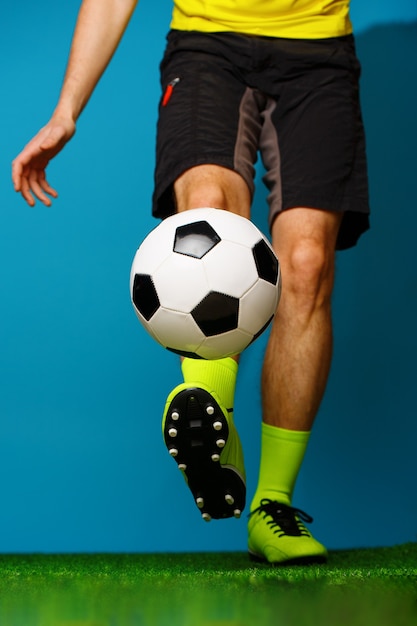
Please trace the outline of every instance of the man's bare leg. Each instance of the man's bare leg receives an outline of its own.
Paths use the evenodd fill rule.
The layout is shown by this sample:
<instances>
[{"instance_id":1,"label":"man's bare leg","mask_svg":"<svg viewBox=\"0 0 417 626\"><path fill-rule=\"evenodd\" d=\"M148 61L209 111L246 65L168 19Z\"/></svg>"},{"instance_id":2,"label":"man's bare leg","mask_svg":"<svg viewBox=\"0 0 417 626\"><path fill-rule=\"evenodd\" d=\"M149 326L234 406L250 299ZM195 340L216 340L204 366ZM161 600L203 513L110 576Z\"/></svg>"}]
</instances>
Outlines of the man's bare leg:
<instances>
[{"instance_id":1,"label":"man's bare leg","mask_svg":"<svg viewBox=\"0 0 417 626\"><path fill-rule=\"evenodd\" d=\"M295 208L284 212L275 219L272 231L273 245L280 261L283 285L281 298L275 318L266 352L262 379L263 419L265 423L293 430L310 431L324 392L330 367L332 347L331 296L334 278L335 245L342 214L311 209Z\"/></svg>"}]
</instances>

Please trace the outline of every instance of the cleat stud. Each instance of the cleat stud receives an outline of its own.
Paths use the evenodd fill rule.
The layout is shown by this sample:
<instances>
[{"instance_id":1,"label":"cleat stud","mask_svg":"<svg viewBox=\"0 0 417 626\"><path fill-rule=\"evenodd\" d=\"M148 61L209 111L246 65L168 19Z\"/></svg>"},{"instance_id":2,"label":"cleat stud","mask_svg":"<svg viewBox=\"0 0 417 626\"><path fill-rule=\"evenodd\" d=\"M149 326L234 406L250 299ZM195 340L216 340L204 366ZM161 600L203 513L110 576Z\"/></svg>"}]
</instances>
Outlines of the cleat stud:
<instances>
[{"instance_id":1,"label":"cleat stud","mask_svg":"<svg viewBox=\"0 0 417 626\"><path fill-rule=\"evenodd\" d=\"M172 420L177 421L179 418L179 413L177 411L173 411L171 414L171 416Z\"/></svg>"},{"instance_id":2,"label":"cleat stud","mask_svg":"<svg viewBox=\"0 0 417 626\"><path fill-rule=\"evenodd\" d=\"M174 448L170 448L169 450L169 454L173 457L175 458L178 454L178 449Z\"/></svg>"},{"instance_id":3,"label":"cleat stud","mask_svg":"<svg viewBox=\"0 0 417 626\"><path fill-rule=\"evenodd\" d=\"M221 430L223 426L221 422L219 421L217 421L213 423L213 427L216 431L220 431Z\"/></svg>"},{"instance_id":4,"label":"cleat stud","mask_svg":"<svg viewBox=\"0 0 417 626\"><path fill-rule=\"evenodd\" d=\"M179 469L183 471L185 471L187 469L187 465L183 463L180 463L178 466Z\"/></svg>"},{"instance_id":5,"label":"cleat stud","mask_svg":"<svg viewBox=\"0 0 417 626\"><path fill-rule=\"evenodd\" d=\"M177 436L178 432L175 428L170 428L168 432L169 436L173 438L175 438Z\"/></svg>"},{"instance_id":6,"label":"cleat stud","mask_svg":"<svg viewBox=\"0 0 417 626\"><path fill-rule=\"evenodd\" d=\"M202 516L203 520L207 522L210 522L212 518L211 517L208 513L203 513Z\"/></svg>"},{"instance_id":7,"label":"cleat stud","mask_svg":"<svg viewBox=\"0 0 417 626\"><path fill-rule=\"evenodd\" d=\"M212 405L208 405L206 408L206 413L209 415L213 415L215 411L214 407Z\"/></svg>"},{"instance_id":8,"label":"cleat stud","mask_svg":"<svg viewBox=\"0 0 417 626\"><path fill-rule=\"evenodd\" d=\"M231 494L226 494L225 497L225 501L228 503L226 504L233 505L234 503L234 499Z\"/></svg>"},{"instance_id":9,"label":"cleat stud","mask_svg":"<svg viewBox=\"0 0 417 626\"><path fill-rule=\"evenodd\" d=\"M213 462L218 462L220 459L220 455L215 453L215 454L212 455L211 458Z\"/></svg>"},{"instance_id":10,"label":"cleat stud","mask_svg":"<svg viewBox=\"0 0 417 626\"><path fill-rule=\"evenodd\" d=\"M224 439L218 439L216 442L216 446L219 448L223 448L225 446L226 442Z\"/></svg>"},{"instance_id":11,"label":"cleat stud","mask_svg":"<svg viewBox=\"0 0 417 626\"><path fill-rule=\"evenodd\" d=\"M233 514L236 519L239 519L241 516L241 510L237 509L235 509Z\"/></svg>"},{"instance_id":12,"label":"cleat stud","mask_svg":"<svg viewBox=\"0 0 417 626\"><path fill-rule=\"evenodd\" d=\"M201 497L197 497L196 499L196 503L197 505L200 509L204 507L204 499Z\"/></svg>"}]
</instances>

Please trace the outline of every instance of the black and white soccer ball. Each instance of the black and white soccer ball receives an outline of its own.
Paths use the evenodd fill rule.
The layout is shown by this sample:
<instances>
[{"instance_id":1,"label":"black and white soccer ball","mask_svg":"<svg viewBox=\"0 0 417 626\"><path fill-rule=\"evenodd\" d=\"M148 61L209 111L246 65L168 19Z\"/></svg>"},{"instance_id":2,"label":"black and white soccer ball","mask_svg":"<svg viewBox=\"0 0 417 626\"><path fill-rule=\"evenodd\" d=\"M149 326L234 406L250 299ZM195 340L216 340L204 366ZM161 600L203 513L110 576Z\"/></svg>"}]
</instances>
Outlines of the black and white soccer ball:
<instances>
[{"instance_id":1,"label":"black and white soccer ball","mask_svg":"<svg viewBox=\"0 0 417 626\"><path fill-rule=\"evenodd\" d=\"M165 348L181 355L197 358L216 359L240 353L266 329L274 316L280 296L281 283L279 262L268 240L251 221L224 210L209 208L200 208L179 213L167 218L148 234L137 251L132 264L130 280L131 299L137 316L150 335Z\"/></svg>"}]
</instances>

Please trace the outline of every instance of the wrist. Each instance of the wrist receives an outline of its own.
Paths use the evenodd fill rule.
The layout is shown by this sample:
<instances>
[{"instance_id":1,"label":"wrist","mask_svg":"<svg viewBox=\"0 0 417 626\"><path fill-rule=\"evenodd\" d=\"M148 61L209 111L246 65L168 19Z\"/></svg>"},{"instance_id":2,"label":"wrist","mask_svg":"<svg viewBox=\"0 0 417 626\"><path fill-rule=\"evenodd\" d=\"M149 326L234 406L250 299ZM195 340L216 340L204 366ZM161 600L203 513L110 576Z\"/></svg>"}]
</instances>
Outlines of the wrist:
<instances>
[{"instance_id":1,"label":"wrist","mask_svg":"<svg viewBox=\"0 0 417 626\"><path fill-rule=\"evenodd\" d=\"M57 104L52 117L69 121L73 124L75 124L85 105L88 97L83 96L78 93L79 89L77 89L78 85L74 85L73 81L67 80L63 87Z\"/></svg>"},{"instance_id":2,"label":"wrist","mask_svg":"<svg viewBox=\"0 0 417 626\"><path fill-rule=\"evenodd\" d=\"M56 107L52 114L52 118L66 122L71 124L75 124L77 120L80 113L77 109L78 108L66 102L59 102Z\"/></svg>"}]
</instances>

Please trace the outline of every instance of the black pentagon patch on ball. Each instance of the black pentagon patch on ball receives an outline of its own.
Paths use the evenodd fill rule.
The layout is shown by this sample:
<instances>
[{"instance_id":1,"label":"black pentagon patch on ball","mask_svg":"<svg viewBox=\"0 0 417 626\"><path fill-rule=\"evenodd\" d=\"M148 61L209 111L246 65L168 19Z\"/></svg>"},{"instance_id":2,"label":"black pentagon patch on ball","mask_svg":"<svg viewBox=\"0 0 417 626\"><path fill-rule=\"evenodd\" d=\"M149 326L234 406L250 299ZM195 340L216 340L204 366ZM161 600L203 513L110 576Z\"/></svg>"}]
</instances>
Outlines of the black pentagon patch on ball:
<instances>
[{"instance_id":1,"label":"black pentagon patch on ball","mask_svg":"<svg viewBox=\"0 0 417 626\"><path fill-rule=\"evenodd\" d=\"M237 298L217 292L212 291L191 311L191 315L206 337L218 335L233 330L238 327L239 301Z\"/></svg>"},{"instance_id":2,"label":"black pentagon patch on ball","mask_svg":"<svg viewBox=\"0 0 417 626\"><path fill-rule=\"evenodd\" d=\"M174 252L200 259L204 257L212 248L220 242L220 237L213 228L207 221L200 221L177 227L175 235L174 246Z\"/></svg>"},{"instance_id":3,"label":"black pentagon patch on ball","mask_svg":"<svg viewBox=\"0 0 417 626\"><path fill-rule=\"evenodd\" d=\"M134 278L132 293L132 299L136 308L143 317L144 317L148 322L158 309L160 305L160 302L151 276L143 274L136 274Z\"/></svg>"},{"instance_id":4,"label":"black pentagon patch on ball","mask_svg":"<svg viewBox=\"0 0 417 626\"><path fill-rule=\"evenodd\" d=\"M278 278L279 264L275 255L266 242L262 239L253 247L253 254L259 277L272 284L276 284Z\"/></svg>"},{"instance_id":5,"label":"black pentagon patch on ball","mask_svg":"<svg viewBox=\"0 0 417 626\"><path fill-rule=\"evenodd\" d=\"M196 353L182 350L171 348L167 346L166 348L167 350L180 356L196 359L198 359L202 360L204 358L196 354Z\"/></svg>"}]
</instances>

